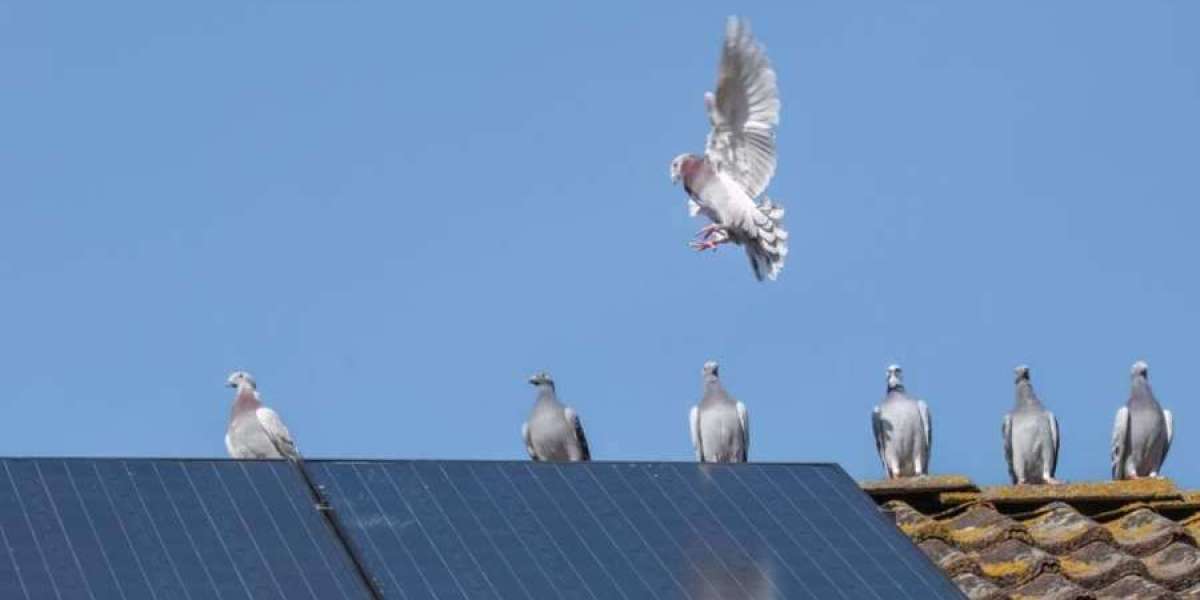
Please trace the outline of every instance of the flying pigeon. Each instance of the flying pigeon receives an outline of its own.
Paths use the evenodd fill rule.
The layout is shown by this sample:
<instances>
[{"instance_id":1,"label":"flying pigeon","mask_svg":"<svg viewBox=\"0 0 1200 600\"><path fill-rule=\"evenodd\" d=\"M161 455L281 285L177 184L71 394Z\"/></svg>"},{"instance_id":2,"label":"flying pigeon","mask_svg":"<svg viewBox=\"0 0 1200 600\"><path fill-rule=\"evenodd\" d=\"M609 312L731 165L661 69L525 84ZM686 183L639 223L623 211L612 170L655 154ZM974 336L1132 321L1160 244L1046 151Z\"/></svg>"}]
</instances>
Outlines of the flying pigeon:
<instances>
[{"instance_id":1,"label":"flying pigeon","mask_svg":"<svg viewBox=\"0 0 1200 600\"><path fill-rule=\"evenodd\" d=\"M722 463L747 462L749 441L748 413L745 405L728 394L720 382L718 364L714 361L707 361L702 368L703 395L699 404L691 409L689 418L692 441L698 462L713 462Z\"/></svg>"},{"instance_id":2,"label":"flying pigeon","mask_svg":"<svg viewBox=\"0 0 1200 600\"><path fill-rule=\"evenodd\" d=\"M895 364L887 368L887 393L883 401L873 410L872 423L876 447L888 479L927 475L932 438L932 426L930 413L925 402L907 395L902 380L902 369Z\"/></svg>"},{"instance_id":3,"label":"flying pigeon","mask_svg":"<svg viewBox=\"0 0 1200 600\"><path fill-rule=\"evenodd\" d=\"M554 381L548 373L540 372L533 375L528 381L537 388L537 398L527 421L522 428L522 435L529 457L535 461L590 461L590 453L587 440L579 418L573 409L564 405L557 399Z\"/></svg>"},{"instance_id":4,"label":"flying pigeon","mask_svg":"<svg viewBox=\"0 0 1200 600\"><path fill-rule=\"evenodd\" d=\"M1118 410L1114 425L1112 440L1112 475L1115 480L1157 477L1173 439L1173 418L1171 412L1162 408L1156 400L1148 380L1148 363L1138 360L1131 368L1132 381L1130 397L1126 405Z\"/></svg>"},{"instance_id":5,"label":"flying pigeon","mask_svg":"<svg viewBox=\"0 0 1200 600\"><path fill-rule=\"evenodd\" d=\"M712 223L699 231L691 246L698 251L713 249L726 242L744 246L756 279L776 279L787 255L787 234L782 225L784 209L763 195L776 169L775 128L779 121L779 101L775 74L761 46L756 43L746 21L731 16L727 24L715 94L707 91L704 97L711 130L708 135L704 157L685 153L673 158L670 171L673 183L682 182L689 199L689 215L704 214Z\"/></svg>"},{"instance_id":6,"label":"flying pigeon","mask_svg":"<svg viewBox=\"0 0 1200 600\"><path fill-rule=\"evenodd\" d=\"M225 438L225 444L230 457L237 459L286 458L297 461L300 456L290 433L276 412L262 404L260 396L256 389L256 382L250 374L243 371L237 371L228 376L227 385L237 389Z\"/></svg>"},{"instance_id":7,"label":"flying pigeon","mask_svg":"<svg viewBox=\"0 0 1200 600\"><path fill-rule=\"evenodd\" d=\"M1059 429L1056 417L1041 404L1033 388L1028 367L1023 365L1015 368L1016 401L1013 410L1004 417L1002 428L1005 457L1013 484L1056 484L1060 482L1054 478L1059 448Z\"/></svg>"}]
</instances>

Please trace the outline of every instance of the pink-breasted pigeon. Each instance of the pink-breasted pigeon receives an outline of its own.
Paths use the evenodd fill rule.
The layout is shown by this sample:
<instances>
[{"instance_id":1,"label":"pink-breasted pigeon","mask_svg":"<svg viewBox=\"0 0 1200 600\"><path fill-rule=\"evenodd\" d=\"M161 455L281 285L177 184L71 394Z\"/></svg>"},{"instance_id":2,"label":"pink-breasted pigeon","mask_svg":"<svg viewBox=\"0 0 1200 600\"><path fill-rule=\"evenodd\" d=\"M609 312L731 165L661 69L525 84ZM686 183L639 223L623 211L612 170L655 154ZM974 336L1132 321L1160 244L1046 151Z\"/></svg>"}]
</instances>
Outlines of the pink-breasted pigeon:
<instances>
[{"instance_id":1,"label":"pink-breasted pigeon","mask_svg":"<svg viewBox=\"0 0 1200 600\"><path fill-rule=\"evenodd\" d=\"M263 405L253 377L244 371L236 371L228 377L227 386L237 388L225 439L225 444L230 457L237 459L285 458L298 461L300 456L291 434L275 411Z\"/></svg>"},{"instance_id":2,"label":"pink-breasted pigeon","mask_svg":"<svg viewBox=\"0 0 1200 600\"><path fill-rule=\"evenodd\" d=\"M782 225L784 209L763 195L776 169L775 128L779 121L779 101L775 74L763 50L752 37L748 23L731 16L727 25L715 93L705 92L705 103L711 127L704 155L680 154L671 163L671 179L676 183L681 181L689 197L689 215L704 214L712 223L700 230L691 246L698 251L717 248L720 244L732 242L745 248L756 279L775 279L782 268L787 252L787 234Z\"/></svg>"}]
</instances>

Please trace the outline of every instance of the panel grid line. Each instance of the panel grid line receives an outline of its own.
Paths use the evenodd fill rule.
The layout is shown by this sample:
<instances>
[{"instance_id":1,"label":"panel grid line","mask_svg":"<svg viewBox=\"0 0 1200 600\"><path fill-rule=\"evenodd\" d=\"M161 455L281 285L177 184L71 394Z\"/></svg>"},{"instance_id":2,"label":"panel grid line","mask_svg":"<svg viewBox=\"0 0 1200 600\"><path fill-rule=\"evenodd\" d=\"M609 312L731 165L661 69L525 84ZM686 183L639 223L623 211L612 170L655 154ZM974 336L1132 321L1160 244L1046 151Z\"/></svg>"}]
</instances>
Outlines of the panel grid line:
<instances>
[{"instance_id":1,"label":"panel grid line","mask_svg":"<svg viewBox=\"0 0 1200 600\"><path fill-rule=\"evenodd\" d=\"M708 550L710 554L716 557L727 573L734 582L742 591L745 597L752 597L745 584L737 576L724 557L714 549L707 539L697 530L690 520L685 518L679 508L677 503L666 493L661 484L655 477L647 477L656 487L665 500L672 505L676 512Z\"/></svg>"},{"instance_id":2,"label":"panel grid line","mask_svg":"<svg viewBox=\"0 0 1200 600\"><path fill-rule=\"evenodd\" d=\"M123 600L127 597L119 579L112 565L95 525L94 521L78 487L66 461L62 461L62 466L68 482L82 513L87 519L89 530L96 542L101 556L108 571L113 580L118 592Z\"/></svg>"},{"instance_id":3,"label":"panel grid line","mask_svg":"<svg viewBox=\"0 0 1200 600\"><path fill-rule=\"evenodd\" d=\"M583 588L594 600L599 600L595 593L588 584L569 557L563 550L557 539L549 532L544 523L537 515L519 489L503 469L498 469L505 480L513 490L515 496L524 504L526 509L548 538L569 567L583 586Z\"/></svg>"},{"instance_id":4,"label":"panel grid line","mask_svg":"<svg viewBox=\"0 0 1200 600\"><path fill-rule=\"evenodd\" d=\"M712 519L741 550L746 557L751 559L751 564L763 579L775 590L776 594L782 593L779 589L772 578L766 573L753 561L749 549L729 528L727 524L716 515L711 506L689 481L686 477L679 476L677 468L675 474L680 479L696 499L696 500L707 512ZM708 472L703 471L703 466L701 472L705 476L709 476ZM714 486L719 489L720 486Z\"/></svg>"},{"instance_id":5,"label":"panel grid line","mask_svg":"<svg viewBox=\"0 0 1200 600\"><path fill-rule=\"evenodd\" d=\"M122 466L131 483L135 495L138 499L141 507L150 525L167 561L171 566L172 571L184 594L190 599L191 595L186 584L183 579L174 560L167 548L165 543L162 537L157 524L150 513L144 497L139 488L136 480L128 470L128 463L122 461Z\"/></svg>"},{"instance_id":6,"label":"panel grid line","mask_svg":"<svg viewBox=\"0 0 1200 600\"><path fill-rule=\"evenodd\" d=\"M747 497L753 498L756 503L763 507L764 511L777 525L780 531L801 551L803 555L818 573L827 580L832 588L837 589L836 583L825 571L821 569L819 564L800 540L793 536L791 529L785 526L776 515L767 509L763 501L757 494L749 493L750 489L740 473L735 469L731 471L733 475L743 486L748 492ZM788 567L804 585L808 585L799 574L795 573L790 563ZM816 596L810 591L810 595Z\"/></svg>"},{"instance_id":7,"label":"panel grid line","mask_svg":"<svg viewBox=\"0 0 1200 600\"><path fill-rule=\"evenodd\" d=\"M266 504L254 480L247 471L245 463L241 463L242 472L246 477L249 487L259 502L263 510L267 515L274 529L287 552L287 556L296 567L301 576L300 578L307 590L314 600L320 600L306 575L303 567L300 563L282 531L274 514ZM271 470L275 471L272 465Z\"/></svg>"},{"instance_id":8,"label":"panel grid line","mask_svg":"<svg viewBox=\"0 0 1200 600\"><path fill-rule=\"evenodd\" d=\"M562 479L568 488L587 512L589 517L595 522L597 526L605 535L607 539L612 546L621 556L634 574L647 590L652 592L652 588L636 567L627 553L620 552L620 548L610 532L600 523L599 519L591 508L583 499L579 492L563 474L562 469L555 469L556 474ZM615 583L619 584L613 577Z\"/></svg>"},{"instance_id":9,"label":"panel grid line","mask_svg":"<svg viewBox=\"0 0 1200 600\"><path fill-rule=\"evenodd\" d=\"M0 539L3 543L9 559L13 566L16 577L26 600L31 600L29 592L25 584L19 565L16 560L13 550L3 526L0 526Z\"/></svg>"},{"instance_id":10,"label":"panel grid line","mask_svg":"<svg viewBox=\"0 0 1200 600\"><path fill-rule=\"evenodd\" d=\"M367 542L381 564L387 565L388 561L371 536L364 533ZM385 516L383 521L388 524L388 533L393 536L409 556L410 562L412 559L411 554L394 529L389 518ZM402 585L396 577L395 573L390 569L385 569L389 578L401 596L407 598ZM355 521L361 523L363 518L359 516L353 502L346 502L346 506ZM425 577L418 569L418 573L431 596L436 598L436 594ZM331 474L328 479L334 489L341 490L341 485ZM321 470L328 472L326 466L320 465ZM357 472L353 471L354 477L358 477ZM340 496L348 497L344 492Z\"/></svg>"},{"instance_id":11,"label":"panel grid line","mask_svg":"<svg viewBox=\"0 0 1200 600\"><path fill-rule=\"evenodd\" d=\"M795 572L792 565L783 557L762 531L753 521L739 503L729 496L723 485L714 482L714 486L730 505L738 512L741 517L750 527L775 557L801 585L808 596L817 598L799 574ZM726 469L741 485L741 481L737 474L738 467L731 467ZM747 490L746 498L753 501L761 506L759 499L742 485L743 489ZM786 535L791 539L790 535L784 530Z\"/></svg>"},{"instance_id":12,"label":"panel grid line","mask_svg":"<svg viewBox=\"0 0 1200 600\"><path fill-rule=\"evenodd\" d=\"M467 544L440 502L435 501L434 504L449 528L465 551L480 574L499 599L502 596L483 568L478 559ZM408 466L416 480L422 483L428 491L431 487L431 484L423 479L416 469L414 463L408 463Z\"/></svg>"},{"instance_id":13,"label":"panel grid line","mask_svg":"<svg viewBox=\"0 0 1200 600\"><path fill-rule=\"evenodd\" d=\"M686 590L683 585L667 566L660 554L653 548L638 527L635 526L629 516L616 500L612 497L610 493L595 476L594 470L588 469L588 475L596 482L597 488L601 490L617 512L622 516L650 554L653 555L658 563L676 585L678 589L690 598L692 597Z\"/></svg>"},{"instance_id":14,"label":"panel grid line","mask_svg":"<svg viewBox=\"0 0 1200 600\"><path fill-rule=\"evenodd\" d=\"M784 495L802 517L810 526L815 533L820 536L826 545L832 545L828 538L819 528L814 526L810 518L795 504L794 500L778 487L778 483L771 477L766 478ZM864 587L881 600L886 600L879 595L859 574L845 557L839 552L833 553L846 565L848 572L853 573L856 578L862 583Z\"/></svg>"},{"instance_id":15,"label":"panel grid line","mask_svg":"<svg viewBox=\"0 0 1200 600\"><path fill-rule=\"evenodd\" d=\"M208 523L213 530L217 531L216 523L209 508L200 493L187 469L181 464L178 465L195 497ZM232 569L248 599L253 600L253 595L242 573L242 570L234 559L223 536L217 534L216 537L222 550L230 562Z\"/></svg>"},{"instance_id":16,"label":"panel grid line","mask_svg":"<svg viewBox=\"0 0 1200 600\"><path fill-rule=\"evenodd\" d=\"M158 467L158 460L150 464L155 475L163 489L165 500L172 510L179 522L180 528L184 533L192 550L199 562L207 580L212 587L214 593L218 598L221 595L215 579L212 575L208 566L207 561L203 560L201 553L178 508L168 492L164 481Z\"/></svg>"},{"instance_id":17,"label":"panel grid line","mask_svg":"<svg viewBox=\"0 0 1200 600\"><path fill-rule=\"evenodd\" d=\"M33 464L38 477L40 486L45 494L53 514L55 518L56 524L63 535L65 543L86 590L89 597L95 600L95 596L88 581L77 553L64 524L56 502L49 488L41 469L41 461L34 461Z\"/></svg>"},{"instance_id":18,"label":"panel grid line","mask_svg":"<svg viewBox=\"0 0 1200 600\"><path fill-rule=\"evenodd\" d=\"M5 470L14 492L14 496L23 515L30 532L34 545L46 570L49 581L56 597L61 600L62 596L41 546L37 533L33 526L31 518L25 506L21 496L20 490L11 472L8 461L5 461Z\"/></svg>"},{"instance_id":19,"label":"panel grid line","mask_svg":"<svg viewBox=\"0 0 1200 600\"><path fill-rule=\"evenodd\" d=\"M274 569L271 568L255 536L252 535L249 525L237 504L237 500L233 496L224 478L221 474L215 463L212 466L217 480L229 501L237 518L251 543L281 598L286 598L286 594L276 576Z\"/></svg>"},{"instance_id":20,"label":"panel grid line","mask_svg":"<svg viewBox=\"0 0 1200 600\"><path fill-rule=\"evenodd\" d=\"M501 551L495 540L485 529L477 514L471 511L470 514L481 534L488 542L506 567L525 595L527 597L533 600L533 596L523 581L514 568L506 553ZM444 465L437 465L440 471L454 493L465 506L468 504L465 497L445 469Z\"/></svg>"},{"instance_id":21,"label":"panel grid line","mask_svg":"<svg viewBox=\"0 0 1200 600\"><path fill-rule=\"evenodd\" d=\"M157 600L157 593L142 562L141 558L134 546L124 522L109 491L102 474L99 469L99 462L94 462L92 466L100 486L105 495L107 501L116 521L122 532L125 541L143 577L144 582L152 597Z\"/></svg>"},{"instance_id":22,"label":"panel grid line","mask_svg":"<svg viewBox=\"0 0 1200 600\"><path fill-rule=\"evenodd\" d=\"M350 598L343 587L343 583L337 575L335 568L329 561L329 556L321 548L310 528L308 521L291 500L293 496L287 493L286 484L280 476L278 469L272 469L271 473L279 487L288 499L287 505L291 510L304 532L307 541L311 543L322 563L329 572L334 583L343 598Z\"/></svg>"},{"instance_id":23,"label":"panel grid line","mask_svg":"<svg viewBox=\"0 0 1200 600\"><path fill-rule=\"evenodd\" d=\"M480 480L478 475L474 469L474 465L468 465L469 471L482 490L514 536L521 544L526 553L533 559L534 554L530 549L511 521L496 501L487 486ZM537 566L550 587L554 588L557 593L561 596L562 592L556 585L554 581L545 570L540 561L534 560L532 562Z\"/></svg>"}]
</instances>

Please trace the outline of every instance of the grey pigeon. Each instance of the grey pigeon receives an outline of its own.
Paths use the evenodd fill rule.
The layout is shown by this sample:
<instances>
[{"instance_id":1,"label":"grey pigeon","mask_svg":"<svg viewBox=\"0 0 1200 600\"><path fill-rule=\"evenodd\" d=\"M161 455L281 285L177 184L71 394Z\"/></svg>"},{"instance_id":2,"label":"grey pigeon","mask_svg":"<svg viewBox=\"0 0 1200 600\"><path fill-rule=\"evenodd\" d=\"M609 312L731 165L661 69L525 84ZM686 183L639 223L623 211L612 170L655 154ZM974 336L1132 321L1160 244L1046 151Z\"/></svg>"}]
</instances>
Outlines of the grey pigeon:
<instances>
[{"instance_id":1,"label":"grey pigeon","mask_svg":"<svg viewBox=\"0 0 1200 600\"><path fill-rule=\"evenodd\" d=\"M1060 442L1057 418L1042 405L1032 386L1028 367L1023 365L1015 369L1016 399L1014 409L1004 417L1002 429L1005 457L1013 484L1056 484L1061 483L1054 478Z\"/></svg>"},{"instance_id":2,"label":"grey pigeon","mask_svg":"<svg viewBox=\"0 0 1200 600\"><path fill-rule=\"evenodd\" d=\"M907 395L902 380L902 369L895 364L887 368L887 392L883 401L873 410L872 425L878 454L889 479L927 475L932 439L932 426L930 413L925 402Z\"/></svg>"},{"instance_id":3,"label":"grey pigeon","mask_svg":"<svg viewBox=\"0 0 1200 600\"><path fill-rule=\"evenodd\" d=\"M670 172L673 183L682 182L689 199L689 215L702 214L712 222L698 233L692 247L699 251L716 248L723 243L732 242L745 248L756 280L776 279L787 255L787 234L782 225L784 209L763 195L776 169L775 128L778 124L780 104L775 74L761 46L756 43L746 21L731 17L727 25L715 93L705 92L705 103L711 127L704 155L682 154L673 159Z\"/></svg>"},{"instance_id":4,"label":"grey pigeon","mask_svg":"<svg viewBox=\"0 0 1200 600\"><path fill-rule=\"evenodd\" d=\"M590 450L579 417L573 409L564 405L557 399L554 381L548 373L540 372L533 375L528 381L537 388L537 397L533 408L527 421L522 428L522 435L529 457L535 461L590 461Z\"/></svg>"},{"instance_id":5,"label":"grey pigeon","mask_svg":"<svg viewBox=\"0 0 1200 600\"><path fill-rule=\"evenodd\" d=\"M1139 360L1131 368L1132 381L1130 397L1126 405L1118 410L1114 425L1112 440L1112 475L1115 480L1126 479L1136 479L1148 477L1157 478L1173 439L1173 418L1171 412L1162 408L1156 400L1148 380L1148 364Z\"/></svg>"},{"instance_id":6,"label":"grey pigeon","mask_svg":"<svg viewBox=\"0 0 1200 600\"><path fill-rule=\"evenodd\" d=\"M719 365L714 361L707 361L702 368L703 395L699 404L691 409L689 419L692 440L698 462L732 463L748 461L749 432L748 414L745 405L728 394L719 380Z\"/></svg>"},{"instance_id":7,"label":"grey pigeon","mask_svg":"<svg viewBox=\"0 0 1200 600\"><path fill-rule=\"evenodd\" d=\"M227 385L237 389L225 438L225 444L230 457L238 459L288 458L297 461L300 457L292 436L275 411L263 405L253 377L244 371L237 371L228 376Z\"/></svg>"}]
</instances>

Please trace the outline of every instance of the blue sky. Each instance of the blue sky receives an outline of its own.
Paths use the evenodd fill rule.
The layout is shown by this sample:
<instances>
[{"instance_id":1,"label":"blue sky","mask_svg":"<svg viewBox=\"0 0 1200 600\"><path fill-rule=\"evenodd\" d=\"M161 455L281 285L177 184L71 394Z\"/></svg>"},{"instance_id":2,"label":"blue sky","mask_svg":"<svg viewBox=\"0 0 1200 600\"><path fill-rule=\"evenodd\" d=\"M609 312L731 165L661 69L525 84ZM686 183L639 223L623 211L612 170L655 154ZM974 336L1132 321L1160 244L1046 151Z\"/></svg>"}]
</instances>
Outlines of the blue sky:
<instances>
[{"instance_id":1,"label":"blue sky","mask_svg":"<svg viewBox=\"0 0 1200 600\"><path fill-rule=\"evenodd\" d=\"M724 17L735 8L705 3L645 4L258 3L252 6L0 2L0 372L5 382L0 455L219 455L232 391L221 386L231 369L249 369L310 456L521 458L519 427L534 397L526 376L547 368L583 418L597 459L684 459L692 456L685 415L699 395L701 363L718 358L728 388L751 408L754 461L838 461L858 478L880 475L868 424L890 361L904 365L910 390L930 402L936 427L931 469L993 483L1006 478L998 426L1012 399L1012 367L1029 362L1040 396L1059 416L1064 437L1059 476L1074 480L1106 478L1112 415L1127 395L1129 365L1145 357L1159 399L1176 413L1177 438L1164 473L1200 487L1200 410L1194 381L1200 335L1199 208L1200 182L1200 8L1190 3L1007 2L1003 7L948 2L740 4L777 68L783 102L779 168L770 192L787 206L792 255L779 282L756 285L738 248L696 256L684 244L702 223L687 218L683 191L670 185L667 166L676 153L701 150L707 128L701 94L712 86Z\"/></svg>"}]
</instances>

